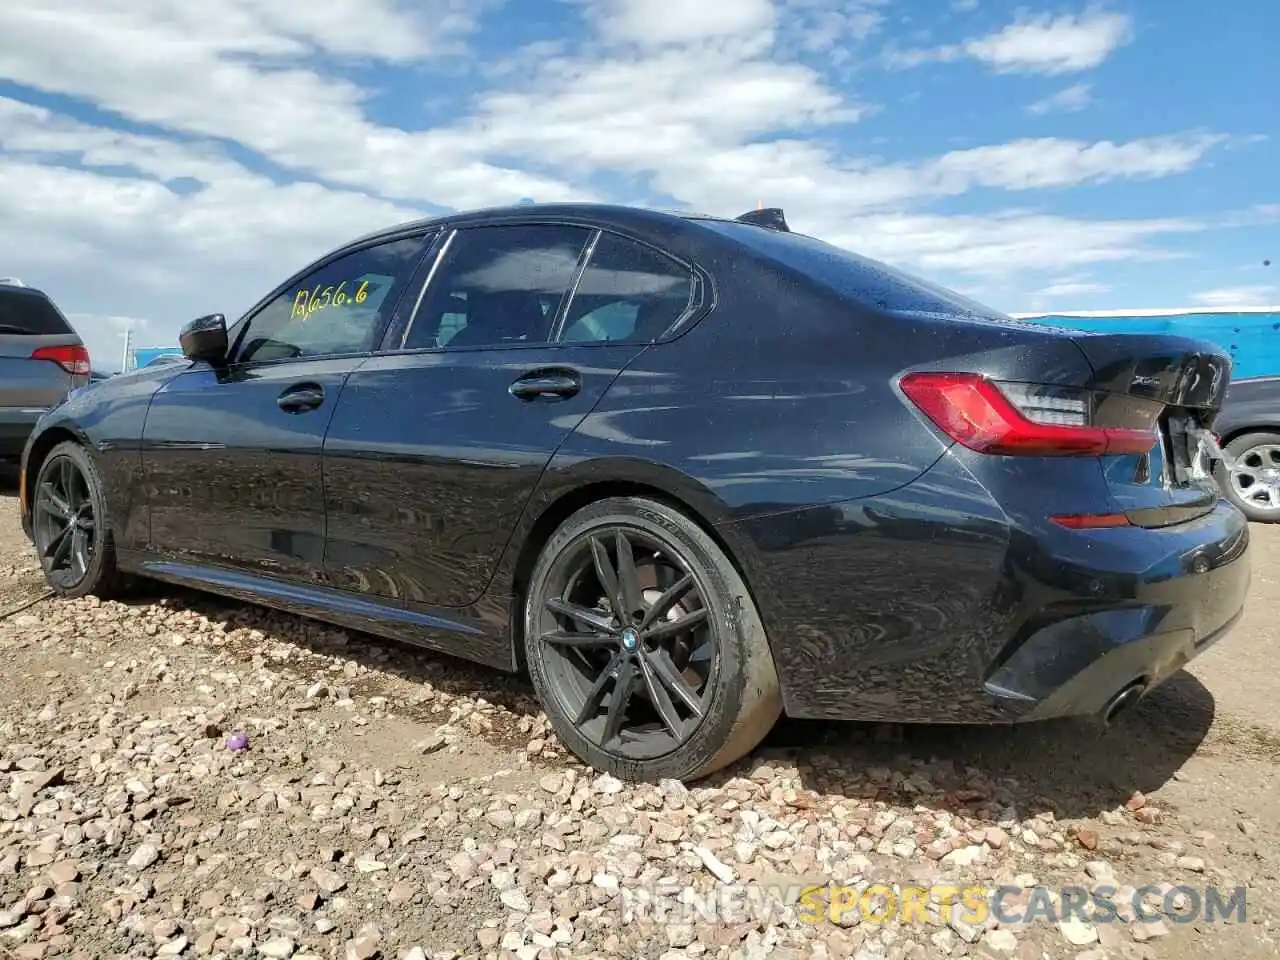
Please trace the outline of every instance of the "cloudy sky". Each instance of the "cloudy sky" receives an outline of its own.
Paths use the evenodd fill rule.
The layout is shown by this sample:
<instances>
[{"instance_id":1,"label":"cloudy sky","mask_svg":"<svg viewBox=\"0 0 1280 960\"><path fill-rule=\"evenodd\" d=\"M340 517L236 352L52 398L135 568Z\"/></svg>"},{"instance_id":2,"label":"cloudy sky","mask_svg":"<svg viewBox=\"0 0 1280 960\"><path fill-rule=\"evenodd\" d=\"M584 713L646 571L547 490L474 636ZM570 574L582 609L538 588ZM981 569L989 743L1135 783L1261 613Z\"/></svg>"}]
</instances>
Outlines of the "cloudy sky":
<instances>
[{"instance_id":1,"label":"cloudy sky","mask_svg":"<svg viewBox=\"0 0 1280 960\"><path fill-rule=\"evenodd\" d=\"M734 216L761 201L784 208L793 227L922 274L1009 311L1280 303L1280 234L1280 137L1274 68L1280 6L1275 0L1122 0L1030 6L1021 0L190 0L44 0L0 5L0 272L45 287L71 316L103 369L118 364L121 330L132 325L137 343L170 344L184 319L216 310L235 317L288 273L356 233L427 213L532 199L620 201Z\"/></svg>"}]
</instances>

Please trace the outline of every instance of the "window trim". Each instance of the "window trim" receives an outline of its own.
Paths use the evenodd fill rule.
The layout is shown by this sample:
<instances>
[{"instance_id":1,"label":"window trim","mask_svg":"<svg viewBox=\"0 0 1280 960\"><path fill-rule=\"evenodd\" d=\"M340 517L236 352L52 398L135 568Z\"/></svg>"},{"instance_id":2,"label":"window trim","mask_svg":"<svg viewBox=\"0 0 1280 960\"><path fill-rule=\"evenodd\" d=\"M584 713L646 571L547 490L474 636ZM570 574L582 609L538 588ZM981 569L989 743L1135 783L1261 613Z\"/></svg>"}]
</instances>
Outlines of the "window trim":
<instances>
[{"instance_id":1,"label":"window trim","mask_svg":"<svg viewBox=\"0 0 1280 960\"><path fill-rule=\"evenodd\" d=\"M228 367L263 366L320 360L366 357L375 354L404 298L423 261L433 248L441 228L437 226L424 228L419 225L411 229L402 230L376 237L359 240L329 252L293 274L257 302L234 323L229 332ZM275 302L278 297L307 277L341 259L371 249L415 238L420 241L420 249L410 268L405 287L398 294L389 311L380 321L380 328L373 339L374 347L369 350L302 357L289 357L261 360L240 360L239 354L245 334L256 317Z\"/></svg>"},{"instance_id":2,"label":"window trim","mask_svg":"<svg viewBox=\"0 0 1280 960\"><path fill-rule=\"evenodd\" d=\"M695 262L685 260L654 244L617 229L600 227L580 264L568 297L562 305L562 310L553 329L553 342L559 345L570 345L576 348L582 347L627 345L644 346L668 342L679 336L681 332L706 316L715 306L715 289L709 273ZM600 237L606 233L649 250L689 272L689 300L681 314L657 336L648 340L604 340L574 341L570 343L563 342L564 325L581 280L590 264L590 254L594 253ZM708 291L712 294L708 304Z\"/></svg>"},{"instance_id":3,"label":"window trim","mask_svg":"<svg viewBox=\"0 0 1280 960\"><path fill-rule=\"evenodd\" d=\"M448 351L458 353L485 350L526 350L557 345L554 337L567 311L568 304L586 263L588 252L592 250L601 230L597 225L570 220L548 219L503 219L496 221L467 222L446 227L448 235L443 243L438 244L434 261L418 294L412 311L398 344L380 352L385 355L432 353ZM513 227L569 227L586 230L589 234L577 261L568 286L557 308L546 340L485 345L414 347L407 346L409 336L418 318L418 312L456 236L466 230Z\"/></svg>"},{"instance_id":4,"label":"window trim","mask_svg":"<svg viewBox=\"0 0 1280 960\"><path fill-rule=\"evenodd\" d=\"M714 310L718 302L717 289L712 275L696 261L688 260L648 241L621 230L575 219L550 218L542 219L508 216L490 220L469 220L444 226L440 235L433 239L427 254L432 263L418 292L403 332L384 343L378 355L390 355L488 350L517 350L553 346L584 348L632 345L641 347L675 340L701 321ZM407 347L407 342L425 296L457 234L463 230L511 226L564 226L584 228L592 232L584 247L567 290L562 298L547 341L469 346ZM658 336L650 340L588 341L566 343L562 338L569 309L601 236L606 233L647 248L690 272L690 301L683 313Z\"/></svg>"},{"instance_id":5,"label":"window trim","mask_svg":"<svg viewBox=\"0 0 1280 960\"><path fill-rule=\"evenodd\" d=\"M399 338L399 342L391 352L412 352L413 348L407 346L409 336L412 331L427 292L460 230L455 227L450 229L443 243L438 244L432 264L419 288L413 307L410 312L408 320Z\"/></svg>"}]
</instances>

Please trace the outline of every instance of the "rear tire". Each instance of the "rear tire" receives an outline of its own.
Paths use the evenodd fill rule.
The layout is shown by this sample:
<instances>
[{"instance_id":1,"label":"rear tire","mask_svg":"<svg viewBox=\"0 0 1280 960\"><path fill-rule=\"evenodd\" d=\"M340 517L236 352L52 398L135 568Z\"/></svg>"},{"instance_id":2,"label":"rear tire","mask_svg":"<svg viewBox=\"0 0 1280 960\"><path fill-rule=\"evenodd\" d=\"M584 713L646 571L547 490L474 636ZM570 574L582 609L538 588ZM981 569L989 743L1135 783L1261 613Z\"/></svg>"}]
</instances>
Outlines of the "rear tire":
<instances>
[{"instance_id":1,"label":"rear tire","mask_svg":"<svg viewBox=\"0 0 1280 960\"><path fill-rule=\"evenodd\" d=\"M41 464L31 491L33 540L49 587L61 597L76 598L92 594L104 598L120 595L126 582L117 568L108 510L101 477L93 460L81 445L73 442L64 442L53 448Z\"/></svg>"},{"instance_id":2,"label":"rear tire","mask_svg":"<svg viewBox=\"0 0 1280 960\"><path fill-rule=\"evenodd\" d=\"M602 500L568 517L544 545L526 589L523 624L525 650L532 681L555 732L575 755L595 768L627 780L697 779L728 765L753 750L775 724L782 711L779 683L765 632L747 587L727 556L699 526L681 512L651 499L626 497Z\"/></svg>"},{"instance_id":3,"label":"rear tire","mask_svg":"<svg viewBox=\"0 0 1280 960\"><path fill-rule=\"evenodd\" d=\"M1234 467L1229 471L1221 461L1215 469L1215 477L1225 497L1241 510L1249 520L1260 522L1280 522L1280 434L1265 432L1252 432L1238 436L1225 446L1225 450L1234 459Z\"/></svg>"}]
</instances>

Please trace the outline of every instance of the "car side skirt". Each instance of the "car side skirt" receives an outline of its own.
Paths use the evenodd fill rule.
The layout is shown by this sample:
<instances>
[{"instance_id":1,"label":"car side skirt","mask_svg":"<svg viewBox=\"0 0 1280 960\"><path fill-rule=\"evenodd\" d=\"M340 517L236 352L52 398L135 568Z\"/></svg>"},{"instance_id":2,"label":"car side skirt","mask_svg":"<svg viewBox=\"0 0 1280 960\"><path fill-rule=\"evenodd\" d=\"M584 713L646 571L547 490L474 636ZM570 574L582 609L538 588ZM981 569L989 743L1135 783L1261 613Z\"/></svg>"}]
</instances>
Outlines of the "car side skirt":
<instances>
[{"instance_id":1,"label":"car side skirt","mask_svg":"<svg viewBox=\"0 0 1280 960\"><path fill-rule=\"evenodd\" d=\"M134 551L118 551L118 562L125 572L279 610L323 622L420 647L508 671L515 667L508 629L510 598L487 597L466 608L428 609L416 604L382 602L325 586L289 582L250 573L183 562Z\"/></svg>"}]
</instances>

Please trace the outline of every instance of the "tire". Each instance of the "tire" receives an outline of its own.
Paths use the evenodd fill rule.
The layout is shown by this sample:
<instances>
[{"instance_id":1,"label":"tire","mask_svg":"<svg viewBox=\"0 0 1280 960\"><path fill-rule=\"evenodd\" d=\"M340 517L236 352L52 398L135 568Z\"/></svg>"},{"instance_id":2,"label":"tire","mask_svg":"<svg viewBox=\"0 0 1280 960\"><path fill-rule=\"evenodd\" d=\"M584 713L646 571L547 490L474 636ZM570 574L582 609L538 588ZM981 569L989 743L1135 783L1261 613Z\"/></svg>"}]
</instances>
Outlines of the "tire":
<instances>
[{"instance_id":1,"label":"tire","mask_svg":"<svg viewBox=\"0 0 1280 960\"><path fill-rule=\"evenodd\" d=\"M126 579L118 572L109 515L101 477L93 460L81 445L73 442L65 442L53 448L41 464L31 493L33 538L49 586L58 596L76 598L92 594L105 599L123 593ZM49 499L48 489L57 499L54 509L69 508L67 524L76 527L66 535L70 556L63 558L56 529L63 525L63 519L41 505ZM80 551L76 530L85 542L84 550Z\"/></svg>"},{"instance_id":2,"label":"tire","mask_svg":"<svg viewBox=\"0 0 1280 960\"><path fill-rule=\"evenodd\" d=\"M532 681L552 726L567 748L588 765L626 780L700 779L754 750L783 712L778 678L761 620L745 583L723 551L696 523L674 508L652 500L628 497L603 500L578 510L559 527L543 547L525 591L523 629L526 658ZM619 563L621 530L632 558L631 597L643 600L628 622L619 621L618 608L626 608L626 563ZM611 737L609 704L623 684L632 691L622 733ZM618 585L615 604L606 601L597 548L601 545ZM604 691L597 710L592 711L587 702L597 687ZM565 608L594 619L590 624L564 613ZM687 583L668 611L665 600ZM614 675L600 665L619 664ZM698 700L697 712L690 706L689 693ZM666 712L656 706L665 698Z\"/></svg>"},{"instance_id":3,"label":"tire","mask_svg":"<svg viewBox=\"0 0 1280 960\"><path fill-rule=\"evenodd\" d=\"M1265 432L1252 432L1237 436L1224 448L1236 463L1230 471L1220 462L1215 469L1215 478L1224 496L1245 514L1249 520L1260 522L1280 522L1280 473L1269 475L1271 490L1269 495L1260 491L1258 496L1250 497L1246 493L1252 484L1244 484L1245 476L1250 474L1255 485L1261 478L1248 469L1280 469L1280 434ZM1238 486L1245 488L1243 494Z\"/></svg>"}]
</instances>

